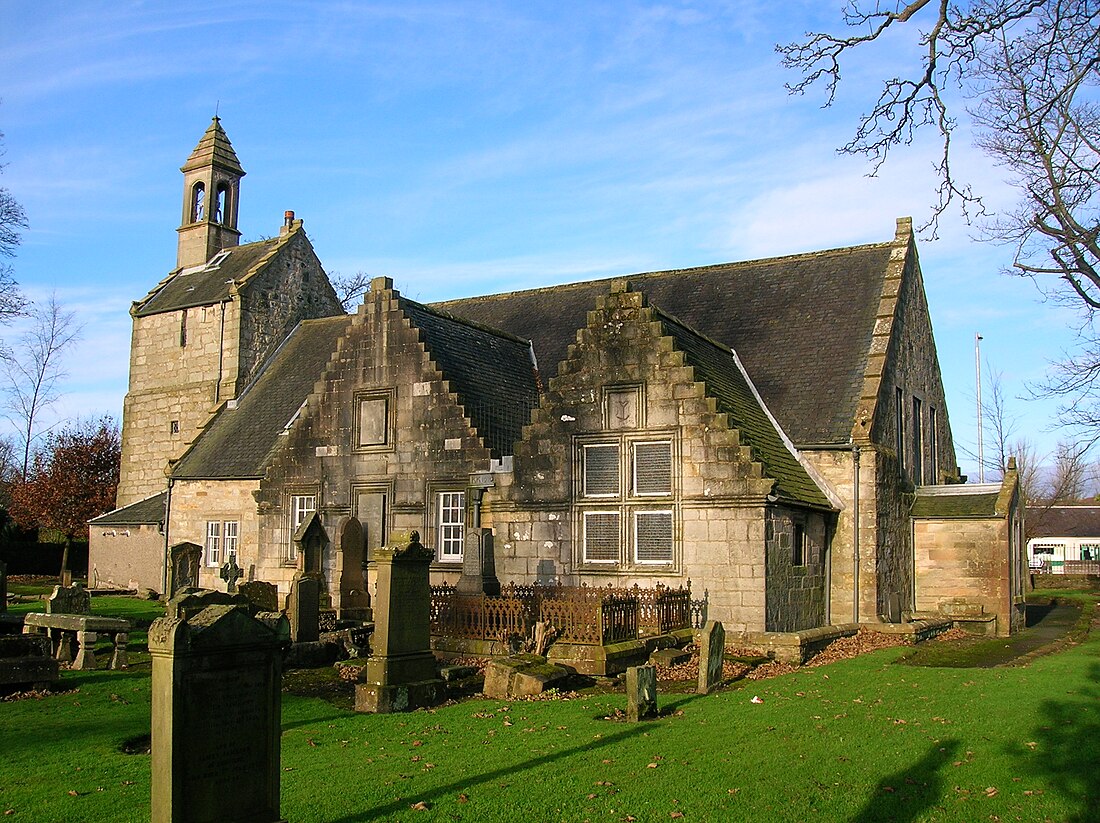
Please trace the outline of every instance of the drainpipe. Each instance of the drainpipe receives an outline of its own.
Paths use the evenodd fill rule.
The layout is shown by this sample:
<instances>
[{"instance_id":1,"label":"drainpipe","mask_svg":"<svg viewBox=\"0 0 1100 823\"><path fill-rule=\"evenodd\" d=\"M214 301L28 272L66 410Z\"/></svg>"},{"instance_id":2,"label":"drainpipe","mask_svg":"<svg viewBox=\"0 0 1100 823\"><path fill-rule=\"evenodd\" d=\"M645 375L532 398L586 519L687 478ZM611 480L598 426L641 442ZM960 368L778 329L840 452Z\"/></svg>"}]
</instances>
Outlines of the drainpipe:
<instances>
[{"instance_id":1,"label":"drainpipe","mask_svg":"<svg viewBox=\"0 0 1100 823\"><path fill-rule=\"evenodd\" d=\"M164 559L162 577L162 590L167 598L168 592L168 583L170 556L169 541L170 543L169 532L171 501L172 489L174 481L172 477L168 478L163 531L164 529Z\"/></svg>"},{"instance_id":2,"label":"drainpipe","mask_svg":"<svg viewBox=\"0 0 1100 823\"><path fill-rule=\"evenodd\" d=\"M860 497L859 493L860 475L860 461L861 451L858 445L853 444L852 450L853 466L853 622L859 624L859 589L860 567Z\"/></svg>"}]
</instances>

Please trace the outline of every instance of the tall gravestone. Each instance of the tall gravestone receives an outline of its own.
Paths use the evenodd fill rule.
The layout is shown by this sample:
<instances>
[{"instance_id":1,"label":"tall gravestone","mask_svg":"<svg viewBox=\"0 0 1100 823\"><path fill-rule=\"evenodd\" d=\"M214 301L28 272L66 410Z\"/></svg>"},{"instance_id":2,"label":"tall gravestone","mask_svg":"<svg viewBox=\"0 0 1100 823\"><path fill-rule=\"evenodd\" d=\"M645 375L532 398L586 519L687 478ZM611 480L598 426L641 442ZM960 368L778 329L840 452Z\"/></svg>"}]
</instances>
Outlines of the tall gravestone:
<instances>
[{"instance_id":1,"label":"tall gravestone","mask_svg":"<svg viewBox=\"0 0 1100 823\"><path fill-rule=\"evenodd\" d=\"M367 591L363 571L365 536L361 522L356 517L348 517L339 525L336 556L337 569L336 574L339 584L338 610L342 619L369 621L373 619L370 596Z\"/></svg>"},{"instance_id":2,"label":"tall gravestone","mask_svg":"<svg viewBox=\"0 0 1100 823\"><path fill-rule=\"evenodd\" d=\"M0 559L0 613L6 612L8 599L7 590L7 568L4 562Z\"/></svg>"},{"instance_id":3,"label":"tall gravestone","mask_svg":"<svg viewBox=\"0 0 1100 823\"><path fill-rule=\"evenodd\" d=\"M278 633L249 615L247 609L232 605L213 605L188 618L162 617L151 625L147 640L153 660L151 741L152 767L152 823L221 823L225 821L280 822L281 655Z\"/></svg>"},{"instance_id":4,"label":"tall gravestone","mask_svg":"<svg viewBox=\"0 0 1100 823\"><path fill-rule=\"evenodd\" d=\"M70 586L56 585L46 603L46 614L86 615L90 613L90 594L80 583Z\"/></svg>"},{"instance_id":5,"label":"tall gravestone","mask_svg":"<svg viewBox=\"0 0 1100 823\"><path fill-rule=\"evenodd\" d=\"M460 595L482 595L499 596L501 591L500 583L495 572L495 563L493 551L493 530L486 528L471 528L466 531L464 547L462 574L456 585L456 593Z\"/></svg>"},{"instance_id":6,"label":"tall gravestone","mask_svg":"<svg viewBox=\"0 0 1100 823\"><path fill-rule=\"evenodd\" d=\"M722 622L710 620L699 632L698 638L699 654L699 667L697 693L702 694L707 694L719 685L722 679L725 647L725 634Z\"/></svg>"},{"instance_id":7,"label":"tall gravestone","mask_svg":"<svg viewBox=\"0 0 1100 823\"><path fill-rule=\"evenodd\" d=\"M356 711L383 713L410 710L439 703L444 695L443 682L438 678L435 658L430 649L430 601L429 568L435 553L420 543L418 531L392 533L390 542L373 553L377 571L377 584L375 602L375 628L371 644L373 653L367 662L365 683L356 684Z\"/></svg>"},{"instance_id":8,"label":"tall gravestone","mask_svg":"<svg viewBox=\"0 0 1100 823\"><path fill-rule=\"evenodd\" d=\"M238 592L248 598L254 610L262 612L274 612L279 610L278 588L274 584L264 581L254 580L243 583L238 586Z\"/></svg>"}]
</instances>

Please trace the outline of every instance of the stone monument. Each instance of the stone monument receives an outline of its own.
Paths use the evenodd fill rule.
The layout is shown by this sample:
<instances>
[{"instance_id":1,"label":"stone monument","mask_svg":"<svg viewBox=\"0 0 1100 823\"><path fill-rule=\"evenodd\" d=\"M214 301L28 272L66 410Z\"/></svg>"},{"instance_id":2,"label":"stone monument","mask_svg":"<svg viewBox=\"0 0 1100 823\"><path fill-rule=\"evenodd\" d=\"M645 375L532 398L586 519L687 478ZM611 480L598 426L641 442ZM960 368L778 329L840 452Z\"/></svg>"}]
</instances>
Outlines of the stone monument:
<instances>
[{"instance_id":1,"label":"stone monument","mask_svg":"<svg viewBox=\"0 0 1100 823\"><path fill-rule=\"evenodd\" d=\"M80 583L70 586L56 585L46 603L46 614L85 615L90 614L90 594Z\"/></svg>"},{"instance_id":2,"label":"stone monument","mask_svg":"<svg viewBox=\"0 0 1100 823\"><path fill-rule=\"evenodd\" d=\"M249 615L247 609L232 605L213 605L188 619L167 616L154 621L148 633L149 650L153 659L151 740L152 794L151 823L221 823L225 821L280 822L281 658L277 633Z\"/></svg>"},{"instance_id":3,"label":"stone monument","mask_svg":"<svg viewBox=\"0 0 1100 823\"><path fill-rule=\"evenodd\" d=\"M710 620L698 633L699 663L697 694L707 694L719 685L722 679L725 647L725 634L722 622Z\"/></svg>"},{"instance_id":4,"label":"stone monument","mask_svg":"<svg viewBox=\"0 0 1100 823\"><path fill-rule=\"evenodd\" d=\"M237 594L237 581L243 576L244 572L238 565L235 558L231 556L220 568L220 577L226 584L226 592L230 594Z\"/></svg>"},{"instance_id":5,"label":"stone monument","mask_svg":"<svg viewBox=\"0 0 1100 823\"><path fill-rule=\"evenodd\" d=\"M339 524L336 557L336 576L339 581L338 608L340 618L364 621L372 621L371 599L366 587L363 569L365 538L361 522L356 517L347 517Z\"/></svg>"},{"instance_id":6,"label":"stone monument","mask_svg":"<svg viewBox=\"0 0 1100 823\"><path fill-rule=\"evenodd\" d=\"M356 685L356 711L383 713L409 710L436 704L444 698L444 684L438 677L435 658L430 649L430 602L429 569L435 553L421 544L418 531L393 533L388 544L375 550L373 556L377 570L377 585L375 603L375 629L372 641L373 654L367 661L365 682Z\"/></svg>"},{"instance_id":7,"label":"stone monument","mask_svg":"<svg viewBox=\"0 0 1100 823\"><path fill-rule=\"evenodd\" d=\"M7 568L4 562L0 559L0 613L6 612L8 599L7 590Z\"/></svg>"},{"instance_id":8,"label":"stone monument","mask_svg":"<svg viewBox=\"0 0 1100 823\"><path fill-rule=\"evenodd\" d=\"M274 584L264 581L254 580L243 583L238 586L238 592L248 598L254 609L260 612L274 612L279 610L278 599L278 589Z\"/></svg>"},{"instance_id":9,"label":"stone monument","mask_svg":"<svg viewBox=\"0 0 1100 823\"><path fill-rule=\"evenodd\" d=\"M500 596L501 586L495 572L495 563L493 551L493 530L486 528L469 528L466 533L461 576L456 585L456 595L479 595Z\"/></svg>"}]
</instances>

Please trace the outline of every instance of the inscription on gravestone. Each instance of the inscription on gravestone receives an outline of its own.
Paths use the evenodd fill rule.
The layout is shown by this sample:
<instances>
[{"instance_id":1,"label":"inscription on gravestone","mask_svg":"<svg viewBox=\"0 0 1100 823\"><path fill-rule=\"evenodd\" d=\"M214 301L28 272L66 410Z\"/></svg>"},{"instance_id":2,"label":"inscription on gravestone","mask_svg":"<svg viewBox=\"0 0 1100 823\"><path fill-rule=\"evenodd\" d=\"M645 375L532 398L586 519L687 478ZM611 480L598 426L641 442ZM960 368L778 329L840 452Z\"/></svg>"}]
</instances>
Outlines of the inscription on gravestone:
<instances>
[{"instance_id":1,"label":"inscription on gravestone","mask_svg":"<svg viewBox=\"0 0 1100 823\"><path fill-rule=\"evenodd\" d=\"M153 660L152 753L152 823L209 823L246 820L261 823L279 822L281 661L278 633L249 615L246 609L231 605L213 605L189 619L166 617L155 621L149 631L149 647Z\"/></svg>"}]
</instances>

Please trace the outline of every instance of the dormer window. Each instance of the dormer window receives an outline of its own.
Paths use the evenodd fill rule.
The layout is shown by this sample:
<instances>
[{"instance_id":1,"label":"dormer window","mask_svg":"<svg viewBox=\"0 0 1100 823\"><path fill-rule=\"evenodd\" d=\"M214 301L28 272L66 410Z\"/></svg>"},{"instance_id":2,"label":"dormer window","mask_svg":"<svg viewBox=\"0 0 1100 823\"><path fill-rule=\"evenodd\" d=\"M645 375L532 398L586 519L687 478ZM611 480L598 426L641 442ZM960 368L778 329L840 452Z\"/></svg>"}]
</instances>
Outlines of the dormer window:
<instances>
[{"instance_id":1,"label":"dormer window","mask_svg":"<svg viewBox=\"0 0 1100 823\"><path fill-rule=\"evenodd\" d=\"M203 220L205 212L205 185L201 181L195 184L192 191L191 222L198 222Z\"/></svg>"}]
</instances>

